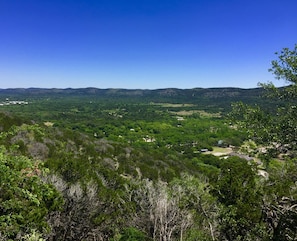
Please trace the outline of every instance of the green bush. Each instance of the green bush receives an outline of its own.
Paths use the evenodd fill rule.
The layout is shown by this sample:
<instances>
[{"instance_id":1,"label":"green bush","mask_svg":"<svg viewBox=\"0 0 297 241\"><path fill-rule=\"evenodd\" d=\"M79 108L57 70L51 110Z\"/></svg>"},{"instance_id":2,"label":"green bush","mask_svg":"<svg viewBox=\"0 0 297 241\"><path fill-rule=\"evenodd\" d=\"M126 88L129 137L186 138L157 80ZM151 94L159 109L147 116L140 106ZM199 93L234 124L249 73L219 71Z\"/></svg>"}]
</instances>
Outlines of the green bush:
<instances>
[{"instance_id":1,"label":"green bush","mask_svg":"<svg viewBox=\"0 0 297 241\"><path fill-rule=\"evenodd\" d=\"M40 178L43 174L44 170L40 163L34 162L28 158L23 156L17 156L8 154L4 147L0 147L0 233L6 237L16 240L16 236L25 235L32 230L42 232L48 228L46 220L46 216L50 211L57 210L62 203L61 197L58 193L52 186L45 183Z\"/></svg>"},{"instance_id":2,"label":"green bush","mask_svg":"<svg viewBox=\"0 0 297 241\"><path fill-rule=\"evenodd\" d=\"M119 241L148 241L149 239L144 233L137 229L132 227L128 228L126 228L123 232L121 238L120 237Z\"/></svg>"}]
</instances>

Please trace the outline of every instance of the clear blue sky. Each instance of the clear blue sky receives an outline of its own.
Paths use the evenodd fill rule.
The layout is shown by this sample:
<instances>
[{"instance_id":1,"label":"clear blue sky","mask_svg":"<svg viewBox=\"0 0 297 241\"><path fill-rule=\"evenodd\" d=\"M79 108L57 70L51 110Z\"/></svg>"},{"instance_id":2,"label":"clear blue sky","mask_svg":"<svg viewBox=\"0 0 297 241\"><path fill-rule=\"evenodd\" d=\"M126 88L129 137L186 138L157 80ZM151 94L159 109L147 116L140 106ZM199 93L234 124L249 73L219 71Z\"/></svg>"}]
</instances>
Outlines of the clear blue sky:
<instances>
[{"instance_id":1,"label":"clear blue sky","mask_svg":"<svg viewBox=\"0 0 297 241\"><path fill-rule=\"evenodd\" d=\"M271 61L276 58L275 52L285 47L292 48L297 41L297 0L0 0L0 88L31 87L62 88L70 87L74 88L87 87L108 88L151 89L171 87L181 88L208 87L233 87L250 88L257 87L258 82L274 81L273 75L268 72ZM285 82L275 81L279 86Z\"/></svg>"}]
</instances>

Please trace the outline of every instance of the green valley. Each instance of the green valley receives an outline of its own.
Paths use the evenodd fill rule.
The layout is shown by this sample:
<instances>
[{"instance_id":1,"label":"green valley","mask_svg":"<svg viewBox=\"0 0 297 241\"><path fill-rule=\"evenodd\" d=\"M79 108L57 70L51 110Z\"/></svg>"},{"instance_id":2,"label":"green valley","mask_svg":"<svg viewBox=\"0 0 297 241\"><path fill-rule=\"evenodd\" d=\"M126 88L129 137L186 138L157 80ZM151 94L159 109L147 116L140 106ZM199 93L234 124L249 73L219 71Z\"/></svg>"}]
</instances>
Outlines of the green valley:
<instances>
[{"instance_id":1,"label":"green valley","mask_svg":"<svg viewBox=\"0 0 297 241\"><path fill-rule=\"evenodd\" d=\"M250 138L249 133L239 128L228 115L233 102L241 101L246 104L262 106L269 109L275 103L268 100L261 101L262 89L199 89L187 90L169 89L149 91L84 89L22 89L0 90L1 104L0 108L1 186L0 239L7 240L161 240L273 240L289 228L290 232L295 232L285 220L273 219L282 227L273 227L268 216L276 202L274 194L283 191L277 198L287 197L287 193L294 186L293 171L296 165L291 162L272 161L270 165L263 169L263 163L257 163L260 159L255 149L244 148L243 144ZM295 212L284 213L288 221L295 220ZM287 173L288 179L280 179L280 169L276 166L281 166L281 171ZM271 185L272 180L279 182L279 187ZM269 179L259 173L269 173Z\"/></svg>"}]
</instances>

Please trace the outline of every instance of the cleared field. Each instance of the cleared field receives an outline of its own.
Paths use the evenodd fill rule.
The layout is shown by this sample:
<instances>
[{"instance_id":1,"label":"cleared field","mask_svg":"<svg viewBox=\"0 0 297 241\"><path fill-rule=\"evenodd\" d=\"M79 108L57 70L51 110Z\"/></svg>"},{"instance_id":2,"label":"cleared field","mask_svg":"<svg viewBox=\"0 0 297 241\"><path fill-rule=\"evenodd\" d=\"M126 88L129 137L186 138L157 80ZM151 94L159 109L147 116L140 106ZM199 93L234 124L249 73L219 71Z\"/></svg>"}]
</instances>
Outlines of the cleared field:
<instances>
[{"instance_id":1,"label":"cleared field","mask_svg":"<svg viewBox=\"0 0 297 241\"><path fill-rule=\"evenodd\" d=\"M194 114L198 114L202 117L221 117L221 113L211 113L201 110L183 110L181 111L171 111L171 113L178 115L185 116L189 116Z\"/></svg>"},{"instance_id":2,"label":"cleared field","mask_svg":"<svg viewBox=\"0 0 297 241\"><path fill-rule=\"evenodd\" d=\"M227 155L233 152L232 148L227 147L229 148L215 147L213 147L213 151L204 152L204 154L211 154L215 156L222 156Z\"/></svg>"},{"instance_id":3,"label":"cleared field","mask_svg":"<svg viewBox=\"0 0 297 241\"><path fill-rule=\"evenodd\" d=\"M167 108L173 108L188 107L192 107L196 105L192 104L181 104L165 103L152 103L150 104L155 105Z\"/></svg>"}]
</instances>

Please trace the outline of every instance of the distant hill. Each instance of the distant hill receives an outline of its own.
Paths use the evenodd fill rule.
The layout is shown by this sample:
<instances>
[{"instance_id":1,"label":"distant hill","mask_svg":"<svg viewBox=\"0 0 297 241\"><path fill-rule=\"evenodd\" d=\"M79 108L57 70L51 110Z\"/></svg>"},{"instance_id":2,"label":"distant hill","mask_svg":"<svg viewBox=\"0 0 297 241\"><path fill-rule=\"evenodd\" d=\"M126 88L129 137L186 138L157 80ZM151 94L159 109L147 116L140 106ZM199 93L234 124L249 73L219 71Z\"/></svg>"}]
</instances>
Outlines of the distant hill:
<instances>
[{"instance_id":1,"label":"distant hill","mask_svg":"<svg viewBox=\"0 0 297 241\"><path fill-rule=\"evenodd\" d=\"M11 99L25 100L45 98L64 98L68 97L75 98L90 98L88 97L99 99L122 99L140 102L159 102L182 103L191 103L203 107L207 107L208 110L221 108L220 109L228 110L233 102L241 101L248 104L253 104L257 103L265 104L265 100L261 99L264 90L261 88L246 89L236 88L202 88L184 89L170 88L150 90L144 89L120 89L78 88L76 89L72 88L62 89L54 88L50 89L38 88L17 88L13 89L0 89L0 100Z\"/></svg>"},{"instance_id":2,"label":"distant hill","mask_svg":"<svg viewBox=\"0 0 297 241\"><path fill-rule=\"evenodd\" d=\"M259 98L263 92L262 88L245 89L237 88L202 88L184 89L170 88L150 90L144 89L117 89L79 88L75 89L71 88L62 89L54 88L50 89L40 88L11 88L9 89L0 89L0 97L6 97L6 98L18 96L27 98L37 96L51 96L55 95L60 96L86 96L109 97L132 97L136 98L140 97L151 98L157 98L180 99L191 101L199 99L222 99L226 98L233 99L244 99Z\"/></svg>"},{"instance_id":3,"label":"distant hill","mask_svg":"<svg viewBox=\"0 0 297 241\"><path fill-rule=\"evenodd\" d=\"M10 88L6 89L0 89L0 95L9 95L13 96L17 95L30 96L54 94L55 95L95 95L108 97L111 96L122 96L147 97L185 97L193 99L201 97L206 98L220 98L225 97L229 98L244 97L257 97L262 94L263 90L262 88L243 89L239 88L200 88L186 89L170 88L150 90L146 89L123 89L111 88L107 89L91 88L68 88L64 89L54 88Z\"/></svg>"}]
</instances>

